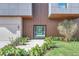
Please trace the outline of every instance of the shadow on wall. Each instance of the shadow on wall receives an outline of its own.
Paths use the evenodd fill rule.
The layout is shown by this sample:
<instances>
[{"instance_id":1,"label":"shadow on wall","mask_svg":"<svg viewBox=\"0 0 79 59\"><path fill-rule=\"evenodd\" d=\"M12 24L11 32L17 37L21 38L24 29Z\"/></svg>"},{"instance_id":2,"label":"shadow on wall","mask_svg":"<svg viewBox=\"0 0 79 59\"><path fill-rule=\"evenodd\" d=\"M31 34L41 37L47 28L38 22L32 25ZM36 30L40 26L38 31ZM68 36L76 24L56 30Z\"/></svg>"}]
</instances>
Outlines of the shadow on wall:
<instances>
[{"instance_id":1,"label":"shadow on wall","mask_svg":"<svg viewBox=\"0 0 79 59\"><path fill-rule=\"evenodd\" d=\"M0 27L0 40L9 40L12 36L15 40L15 38L20 36L20 32L21 31L17 30L13 32L14 31L6 27ZM14 27L13 29L15 29Z\"/></svg>"}]
</instances>

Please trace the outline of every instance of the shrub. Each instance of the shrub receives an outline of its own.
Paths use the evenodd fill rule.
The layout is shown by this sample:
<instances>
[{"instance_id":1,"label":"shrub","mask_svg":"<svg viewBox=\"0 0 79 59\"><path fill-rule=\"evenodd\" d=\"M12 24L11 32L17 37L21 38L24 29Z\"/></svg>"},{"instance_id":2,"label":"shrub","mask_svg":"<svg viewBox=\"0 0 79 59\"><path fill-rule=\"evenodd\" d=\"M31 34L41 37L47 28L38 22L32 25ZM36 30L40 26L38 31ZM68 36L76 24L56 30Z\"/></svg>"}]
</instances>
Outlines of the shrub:
<instances>
[{"instance_id":1,"label":"shrub","mask_svg":"<svg viewBox=\"0 0 79 59\"><path fill-rule=\"evenodd\" d=\"M27 56L28 54L24 49L16 48L10 45L6 45L6 46L0 49L0 55L3 56Z\"/></svg>"},{"instance_id":2,"label":"shrub","mask_svg":"<svg viewBox=\"0 0 79 59\"><path fill-rule=\"evenodd\" d=\"M53 47L53 44L52 37L47 37L45 38L45 42L47 45L47 49L49 49Z\"/></svg>"},{"instance_id":3,"label":"shrub","mask_svg":"<svg viewBox=\"0 0 79 59\"><path fill-rule=\"evenodd\" d=\"M41 45L41 50L42 54L44 54L48 48L48 47L47 43L43 43L42 47Z\"/></svg>"},{"instance_id":4,"label":"shrub","mask_svg":"<svg viewBox=\"0 0 79 59\"><path fill-rule=\"evenodd\" d=\"M27 51L26 53L26 50L18 48L15 50L16 54L14 55L19 56L28 56L29 55Z\"/></svg>"},{"instance_id":5,"label":"shrub","mask_svg":"<svg viewBox=\"0 0 79 59\"><path fill-rule=\"evenodd\" d=\"M22 37L20 38L19 39L19 44L24 45L26 44L26 41L27 43L29 38L27 37Z\"/></svg>"},{"instance_id":6,"label":"shrub","mask_svg":"<svg viewBox=\"0 0 79 59\"><path fill-rule=\"evenodd\" d=\"M63 35L64 35L65 38L63 39L66 41L70 41L70 40L75 33L77 32L78 28L78 27L77 23L74 22L70 20L71 21L66 20L58 24L58 29L60 34Z\"/></svg>"},{"instance_id":7,"label":"shrub","mask_svg":"<svg viewBox=\"0 0 79 59\"><path fill-rule=\"evenodd\" d=\"M14 39L16 40L13 39L9 40L11 41L11 45L14 46L21 45L25 45L29 38L27 37L22 37L18 38Z\"/></svg>"},{"instance_id":8,"label":"shrub","mask_svg":"<svg viewBox=\"0 0 79 59\"><path fill-rule=\"evenodd\" d=\"M10 40L12 46L16 46L19 45L19 38L13 39L12 37Z\"/></svg>"},{"instance_id":9,"label":"shrub","mask_svg":"<svg viewBox=\"0 0 79 59\"><path fill-rule=\"evenodd\" d=\"M3 55L6 56L11 55L15 55L15 50L14 52L15 48L9 45L4 47L1 49Z\"/></svg>"},{"instance_id":10,"label":"shrub","mask_svg":"<svg viewBox=\"0 0 79 59\"><path fill-rule=\"evenodd\" d=\"M42 54L41 49L37 43L36 46L30 49L32 50L29 50L29 55L32 56L41 56Z\"/></svg>"},{"instance_id":11,"label":"shrub","mask_svg":"<svg viewBox=\"0 0 79 59\"><path fill-rule=\"evenodd\" d=\"M45 40L43 41L50 41L52 38L52 36L48 37L45 37Z\"/></svg>"}]
</instances>

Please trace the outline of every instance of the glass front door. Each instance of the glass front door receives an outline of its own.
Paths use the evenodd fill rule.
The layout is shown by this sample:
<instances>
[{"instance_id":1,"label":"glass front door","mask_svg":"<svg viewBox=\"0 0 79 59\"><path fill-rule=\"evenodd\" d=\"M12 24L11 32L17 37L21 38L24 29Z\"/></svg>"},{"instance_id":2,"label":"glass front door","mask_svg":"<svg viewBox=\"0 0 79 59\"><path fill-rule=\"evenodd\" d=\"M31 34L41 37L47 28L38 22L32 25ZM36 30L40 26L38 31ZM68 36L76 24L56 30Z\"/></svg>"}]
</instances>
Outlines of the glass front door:
<instances>
[{"instance_id":1,"label":"glass front door","mask_svg":"<svg viewBox=\"0 0 79 59\"><path fill-rule=\"evenodd\" d=\"M44 38L45 36L45 26L43 25L35 25L34 28L34 38Z\"/></svg>"}]
</instances>

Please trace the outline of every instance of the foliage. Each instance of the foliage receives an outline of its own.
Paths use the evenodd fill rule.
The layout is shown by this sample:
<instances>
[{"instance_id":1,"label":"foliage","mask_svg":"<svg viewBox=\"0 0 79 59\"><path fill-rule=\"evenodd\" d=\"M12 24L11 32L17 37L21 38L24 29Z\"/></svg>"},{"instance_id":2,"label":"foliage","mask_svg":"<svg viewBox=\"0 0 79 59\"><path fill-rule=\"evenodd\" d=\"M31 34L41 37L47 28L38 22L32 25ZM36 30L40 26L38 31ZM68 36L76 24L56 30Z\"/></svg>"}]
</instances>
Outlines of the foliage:
<instances>
[{"instance_id":1,"label":"foliage","mask_svg":"<svg viewBox=\"0 0 79 59\"><path fill-rule=\"evenodd\" d=\"M45 37L45 42L47 45L48 46L47 49L49 49L53 47L53 44L52 37Z\"/></svg>"},{"instance_id":2,"label":"foliage","mask_svg":"<svg viewBox=\"0 0 79 59\"><path fill-rule=\"evenodd\" d=\"M0 56L3 56L3 53L1 49L0 50Z\"/></svg>"},{"instance_id":3,"label":"foliage","mask_svg":"<svg viewBox=\"0 0 79 59\"><path fill-rule=\"evenodd\" d=\"M66 41L70 41L70 40L75 33L77 32L78 28L78 27L77 23L74 22L70 20L71 21L65 20L64 21L58 24L58 29L60 34L63 35L64 35L65 38L63 39Z\"/></svg>"},{"instance_id":4,"label":"foliage","mask_svg":"<svg viewBox=\"0 0 79 59\"><path fill-rule=\"evenodd\" d=\"M27 37L21 37L17 38L15 40L13 39L9 40L11 41L11 45L15 46L20 45L25 45L29 38Z\"/></svg>"},{"instance_id":5,"label":"foliage","mask_svg":"<svg viewBox=\"0 0 79 59\"><path fill-rule=\"evenodd\" d=\"M27 51L26 53L26 50L18 48L15 50L16 54L14 55L19 56L28 56L29 55Z\"/></svg>"},{"instance_id":6,"label":"foliage","mask_svg":"<svg viewBox=\"0 0 79 59\"><path fill-rule=\"evenodd\" d=\"M26 44L26 41L27 43L29 38L27 37L22 37L20 38L19 39L19 44L24 45Z\"/></svg>"},{"instance_id":7,"label":"foliage","mask_svg":"<svg viewBox=\"0 0 79 59\"><path fill-rule=\"evenodd\" d=\"M37 43L36 46L30 49L32 50L29 50L29 55L32 56L41 56L42 54L41 49Z\"/></svg>"},{"instance_id":8,"label":"foliage","mask_svg":"<svg viewBox=\"0 0 79 59\"><path fill-rule=\"evenodd\" d=\"M7 45L4 47L0 49L0 55L3 56L41 56L45 54L47 50L51 49L51 47L52 49L54 45L53 42L52 37L46 37L42 46L40 48L38 44L36 44L36 46L32 48L27 52L23 49L17 48L11 44ZM19 42L20 39L17 39L17 42ZM24 39L26 38L21 38L21 40ZM14 42L14 44L15 44L15 43ZM19 44L20 43L18 43L18 44ZM23 42L23 44L24 44L24 43Z\"/></svg>"},{"instance_id":9,"label":"foliage","mask_svg":"<svg viewBox=\"0 0 79 59\"><path fill-rule=\"evenodd\" d=\"M19 38L13 39L14 38L10 38L10 41L12 46L16 46L19 45Z\"/></svg>"},{"instance_id":10,"label":"foliage","mask_svg":"<svg viewBox=\"0 0 79 59\"><path fill-rule=\"evenodd\" d=\"M24 49L16 48L10 45L6 45L6 46L0 49L0 55L3 56L27 56L28 54Z\"/></svg>"},{"instance_id":11,"label":"foliage","mask_svg":"<svg viewBox=\"0 0 79 59\"><path fill-rule=\"evenodd\" d=\"M38 44L36 44L36 46L32 48L31 49L30 51L29 49L29 55L32 56L42 56L45 52L51 48L53 48L53 44L52 37L45 37L45 39L43 44L40 48Z\"/></svg>"},{"instance_id":12,"label":"foliage","mask_svg":"<svg viewBox=\"0 0 79 59\"><path fill-rule=\"evenodd\" d=\"M50 41L52 38L52 36L48 37L45 37L45 40L43 41Z\"/></svg>"},{"instance_id":13,"label":"foliage","mask_svg":"<svg viewBox=\"0 0 79 59\"><path fill-rule=\"evenodd\" d=\"M47 43L43 43L42 47L41 45L41 51L43 55L46 51L47 51L48 47Z\"/></svg>"}]
</instances>

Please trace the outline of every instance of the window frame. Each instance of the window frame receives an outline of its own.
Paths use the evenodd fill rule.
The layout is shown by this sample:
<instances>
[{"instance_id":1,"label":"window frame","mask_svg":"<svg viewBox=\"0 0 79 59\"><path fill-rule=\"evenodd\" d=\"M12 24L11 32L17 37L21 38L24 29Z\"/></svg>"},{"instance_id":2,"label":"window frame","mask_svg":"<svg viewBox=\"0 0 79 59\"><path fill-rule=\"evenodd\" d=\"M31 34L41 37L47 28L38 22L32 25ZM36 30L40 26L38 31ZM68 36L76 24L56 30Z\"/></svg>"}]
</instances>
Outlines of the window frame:
<instances>
[{"instance_id":1,"label":"window frame","mask_svg":"<svg viewBox=\"0 0 79 59\"><path fill-rule=\"evenodd\" d=\"M37 39L44 39L40 37L41 38L37 38L35 37L35 33L34 30L35 32L35 27L38 26L44 26L45 28L45 36L46 36L47 29L46 31L47 27L46 25L33 25L33 38ZM44 37L44 38L45 38L46 37Z\"/></svg>"}]
</instances>

